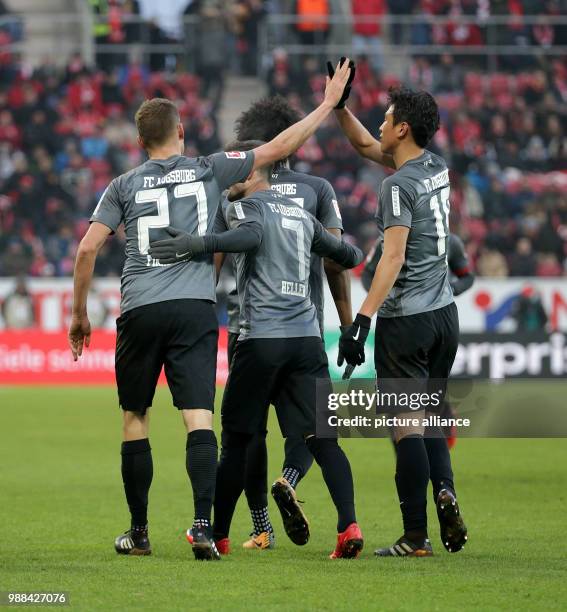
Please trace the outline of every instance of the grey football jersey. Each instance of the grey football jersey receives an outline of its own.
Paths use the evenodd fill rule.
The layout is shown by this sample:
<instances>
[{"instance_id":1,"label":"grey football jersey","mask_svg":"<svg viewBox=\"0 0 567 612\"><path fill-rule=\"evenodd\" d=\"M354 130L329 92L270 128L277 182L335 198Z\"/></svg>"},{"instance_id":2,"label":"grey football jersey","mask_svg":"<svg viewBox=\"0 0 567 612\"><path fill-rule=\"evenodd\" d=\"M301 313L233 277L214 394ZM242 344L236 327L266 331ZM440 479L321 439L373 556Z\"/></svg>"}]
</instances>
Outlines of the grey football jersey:
<instances>
[{"instance_id":1,"label":"grey football jersey","mask_svg":"<svg viewBox=\"0 0 567 612\"><path fill-rule=\"evenodd\" d=\"M450 206L449 202L450 190L448 169L442 158L426 150L422 155L403 164L397 172L382 182L378 210L376 216L380 232L393 226L405 226L410 228L406 247L405 262L391 291L378 312L379 317L405 316L438 309L453 302L453 294L449 283L447 259L448 255L449 215Z\"/></svg>"},{"instance_id":2,"label":"grey football jersey","mask_svg":"<svg viewBox=\"0 0 567 612\"><path fill-rule=\"evenodd\" d=\"M121 312L156 302L185 298L215 300L215 274L212 254L207 254L189 261L170 265L162 264L148 255L150 241L170 237L163 229L170 225L201 236L212 230L223 191L234 183L243 181L250 173L254 159L253 152L222 152L207 157L191 158L176 155L164 160L149 160L131 171L113 180L103 194L90 220L102 223L114 232L123 222L126 236L126 258L121 281Z\"/></svg>"},{"instance_id":3,"label":"grey football jersey","mask_svg":"<svg viewBox=\"0 0 567 612\"><path fill-rule=\"evenodd\" d=\"M343 230L342 220L336 194L330 183L325 179L294 171L284 166L279 166L273 172L271 178L272 189L289 198L311 214L327 229L338 229ZM319 323L322 331L324 318L323 258L313 253L311 259L309 283L311 298L317 310Z\"/></svg>"},{"instance_id":4,"label":"grey football jersey","mask_svg":"<svg viewBox=\"0 0 567 612\"><path fill-rule=\"evenodd\" d=\"M456 234L450 233L448 237L448 264L450 276L456 278L463 272L468 271L469 267L468 257L462 240ZM379 261L382 255L383 247L383 235L377 241L367 256L364 269L361 277L362 283L367 291L369 290Z\"/></svg>"},{"instance_id":5,"label":"grey football jersey","mask_svg":"<svg viewBox=\"0 0 567 612\"><path fill-rule=\"evenodd\" d=\"M327 231L315 218L290 199L276 192L267 190L258 192L240 201L234 202L224 201L215 228L216 232L233 229L244 223L256 222L262 226L262 241L259 247L254 251L235 254L237 283L240 308L240 341L249 338L276 338L320 336L320 331L316 309L311 300L309 290L310 259L313 242Z\"/></svg>"}]
</instances>

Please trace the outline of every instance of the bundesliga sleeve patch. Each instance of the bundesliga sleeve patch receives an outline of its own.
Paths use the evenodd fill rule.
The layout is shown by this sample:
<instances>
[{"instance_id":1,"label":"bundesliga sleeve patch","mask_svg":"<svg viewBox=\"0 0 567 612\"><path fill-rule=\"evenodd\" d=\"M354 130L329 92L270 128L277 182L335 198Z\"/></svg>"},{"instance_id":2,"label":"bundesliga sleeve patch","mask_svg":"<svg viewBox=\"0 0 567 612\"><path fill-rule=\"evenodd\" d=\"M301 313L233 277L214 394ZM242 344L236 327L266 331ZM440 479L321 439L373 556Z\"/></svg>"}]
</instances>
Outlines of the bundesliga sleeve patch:
<instances>
[{"instance_id":1,"label":"bundesliga sleeve patch","mask_svg":"<svg viewBox=\"0 0 567 612\"><path fill-rule=\"evenodd\" d=\"M236 151L232 151L228 152L225 152L226 157L229 159L245 159L246 157L246 152Z\"/></svg>"},{"instance_id":2,"label":"bundesliga sleeve patch","mask_svg":"<svg viewBox=\"0 0 567 612\"><path fill-rule=\"evenodd\" d=\"M394 216L399 217L401 213L400 208L399 191L399 187L394 185L391 189L392 211Z\"/></svg>"},{"instance_id":3,"label":"bundesliga sleeve patch","mask_svg":"<svg viewBox=\"0 0 567 612\"><path fill-rule=\"evenodd\" d=\"M241 203L236 203L235 206L235 211L238 219L241 220L245 218L245 215L243 211Z\"/></svg>"},{"instance_id":4,"label":"bundesliga sleeve patch","mask_svg":"<svg viewBox=\"0 0 567 612\"><path fill-rule=\"evenodd\" d=\"M332 202L335 212L338 218L342 220L342 217L340 211L337 200L333 199Z\"/></svg>"}]
</instances>

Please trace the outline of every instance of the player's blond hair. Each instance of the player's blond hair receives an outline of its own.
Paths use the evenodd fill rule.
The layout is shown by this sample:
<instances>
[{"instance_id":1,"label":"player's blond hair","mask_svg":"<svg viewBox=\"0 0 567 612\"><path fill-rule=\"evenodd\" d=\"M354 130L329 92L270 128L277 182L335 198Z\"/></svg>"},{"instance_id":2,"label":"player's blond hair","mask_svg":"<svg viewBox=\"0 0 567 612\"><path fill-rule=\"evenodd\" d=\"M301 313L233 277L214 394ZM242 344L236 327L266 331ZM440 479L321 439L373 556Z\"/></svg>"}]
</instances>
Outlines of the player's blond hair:
<instances>
[{"instance_id":1,"label":"player's blond hair","mask_svg":"<svg viewBox=\"0 0 567 612\"><path fill-rule=\"evenodd\" d=\"M149 100L144 101L135 114L135 121L138 133L146 149L161 145L168 141L172 136L177 125L180 121L180 117L177 108L173 102L164 98L154 98Z\"/></svg>"}]
</instances>

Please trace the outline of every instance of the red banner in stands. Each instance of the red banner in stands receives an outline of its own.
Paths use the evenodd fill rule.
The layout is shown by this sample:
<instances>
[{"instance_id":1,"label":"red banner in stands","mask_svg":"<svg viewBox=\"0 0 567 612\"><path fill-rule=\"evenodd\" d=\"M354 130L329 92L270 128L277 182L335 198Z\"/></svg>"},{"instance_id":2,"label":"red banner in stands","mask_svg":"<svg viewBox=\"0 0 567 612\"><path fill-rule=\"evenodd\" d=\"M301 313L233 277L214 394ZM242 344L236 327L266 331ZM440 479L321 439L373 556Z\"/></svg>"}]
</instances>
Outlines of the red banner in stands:
<instances>
[{"instance_id":1,"label":"red banner in stands","mask_svg":"<svg viewBox=\"0 0 567 612\"><path fill-rule=\"evenodd\" d=\"M90 347L84 350L81 358L74 363L65 332L49 333L36 330L4 331L0 333L0 384L13 385L55 384L59 385L108 384L115 384L114 361L115 333L96 329L92 334ZM219 346L217 370L217 384L225 384L228 373L226 351L227 341L226 329L221 328L219 338ZM166 382L162 371L160 383Z\"/></svg>"}]
</instances>

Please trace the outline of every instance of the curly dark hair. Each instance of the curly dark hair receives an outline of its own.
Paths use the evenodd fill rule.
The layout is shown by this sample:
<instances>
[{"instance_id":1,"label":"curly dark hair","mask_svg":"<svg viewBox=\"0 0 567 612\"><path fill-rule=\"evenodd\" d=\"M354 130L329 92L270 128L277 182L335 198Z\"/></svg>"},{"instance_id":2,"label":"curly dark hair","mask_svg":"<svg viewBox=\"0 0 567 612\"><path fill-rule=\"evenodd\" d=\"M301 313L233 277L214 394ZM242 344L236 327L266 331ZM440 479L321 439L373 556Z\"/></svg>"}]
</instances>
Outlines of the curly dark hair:
<instances>
[{"instance_id":1,"label":"curly dark hair","mask_svg":"<svg viewBox=\"0 0 567 612\"><path fill-rule=\"evenodd\" d=\"M235 122L235 130L238 140L244 141L257 139L268 142L280 133L301 119L300 113L292 107L284 97L277 95L273 97L265 97L252 104L249 109L243 112Z\"/></svg>"},{"instance_id":2,"label":"curly dark hair","mask_svg":"<svg viewBox=\"0 0 567 612\"><path fill-rule=\"evenodd\" d=\"M425 148L439 128L440 124L440 119L438 107L436 102L432 95L425 91L416 91L406 88L389 88L389 104L393 106L393 121L395 125L401 122L407 122L411 128L412 135L415 142L419 147Z\"/></svg>"}]
</instances>

